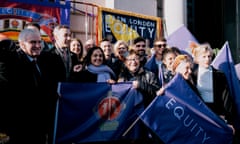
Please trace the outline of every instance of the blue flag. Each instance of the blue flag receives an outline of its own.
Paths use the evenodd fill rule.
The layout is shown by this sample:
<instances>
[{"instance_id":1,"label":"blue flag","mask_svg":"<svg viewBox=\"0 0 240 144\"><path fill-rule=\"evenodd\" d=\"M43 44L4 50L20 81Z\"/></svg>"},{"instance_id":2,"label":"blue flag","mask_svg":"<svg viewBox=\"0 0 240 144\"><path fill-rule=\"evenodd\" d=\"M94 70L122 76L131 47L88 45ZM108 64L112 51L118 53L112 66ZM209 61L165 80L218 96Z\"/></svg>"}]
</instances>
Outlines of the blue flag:
<instances>
[{"instance_id":1,"label":"blue flag","mask_svg":"<svg viewBox=\"0 0 240 144\"><path fill-rule=\"evenodd\" d=\"M201 100L189 86L187 82L186 82L179 73L166 85L166 89L164 95L156 97L152 103L143 112L140 117L143 122L154 132L159 136L161 140L167 144L231 144L233 136L232 131L223 120L210 110Z\"/></svg>"},{"instance_id":2,"label":"blue flag","mask_svg":"<svg viewBox=\"0 0 240 144\"><path fill-rule=\"evenodd\" d=\"M215 68L220 70L225 73L225 75L227 78L228 83L231 95L232 96L237 110L237 114L234 126L239 129L240 127L240 85L236 72L235 65L233 61L231 52L229 46L228 42L225 42L224 46L223 46L214 59L212 63L212 64Z\"/></svg>"},{"instance_id":3,"label":"blue flag","mask_svg":"<svg viewBox=\"0 0 240 144\"><path fill-rule=\"evenodd\" d=\"M167 39L167 43L169 46L173 46L177 47L181 50L182 50L183 54L185 52L192 53L188 51L191 51L187 49L189 46L189 42L194 42L198 43L197 39L195 38L193 34L191 34L191 32L183 25L166 38Z\"/></svg>"},{"instance_id":4,"label":"blue flag","mask_svg":"<svg viewBox=\"0 0 240 144\"><path fill-rule=\"evenodd\" d=\"M59 94L61 95L58 106L57 113L55 132L55 139L56 143L71 143L90 142L111 141L125 139L134 139L138 137L138 128L137 124L124 138L122 135L139 115L143 111L142 96L139 92L132 88L132 83L122 83L118 84L110 85L106 83L60 83L59 88Z\"/></svg>"},{"instance_id":5,"label":"blue flag","mask_svg":"<svg viewBox=\"0 0 240 144\"><path fill-rule=\"evenodd\" d=\"M238 79L240 82L240 63L236 64L235 63L235 68Z\"/></svg>"},{"instance_id":6,"label":"blue flag","mask_svg":"<svg viewBox=\"0 0 240 144\"><path fill-rule=\"evenodd\" d=\"M147 70L151 71L156 74L158 73L158 63L157 65L155 58L156 60L156 56L154 55L152 55L149 59L144 66Z\"/></svg>"}]
</instances>

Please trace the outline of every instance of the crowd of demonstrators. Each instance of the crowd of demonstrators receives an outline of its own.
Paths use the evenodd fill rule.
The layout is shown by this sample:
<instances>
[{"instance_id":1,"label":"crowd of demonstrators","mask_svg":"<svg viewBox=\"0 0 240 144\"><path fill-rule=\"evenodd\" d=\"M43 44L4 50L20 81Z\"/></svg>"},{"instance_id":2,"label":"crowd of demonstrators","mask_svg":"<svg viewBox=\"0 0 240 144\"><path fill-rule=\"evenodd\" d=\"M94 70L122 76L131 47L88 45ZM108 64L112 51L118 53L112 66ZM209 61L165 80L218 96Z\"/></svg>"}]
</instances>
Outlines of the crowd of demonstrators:
<instances>
[{"instance_id":1,"label":"crowd of demonstrators","mask_svg":"<svg viewBox=\"0 0 240 144\"><path fill-rule=\"evenodd\" d=\"M10 143L40 143L38 144L52 143L53 137L56 103L59 97L57 90L59 82L105 82L112 84L123 82L132 82L132 87L139 91L142 95L145 108L149 105L156 96L164 94L164 86L173 78L176 73L180 73L190 86L211 110L228 122L229 126L234 129L231 125L234 106L233 105L225 75L220 71L210 65L212 58L212 51L210 45L203 44L195 46L192 50L193 59L188 55L182 54L180 50L176 47L169 47L165 38L155 40L152 49L154 52L150 59L145 52L151 48L146 48L146 40L142 37L138 37L133 40L133 45L129 46L125 41L119 40L113 44L107 39L103 38L97 46L94 40L90 39L83 44L80 39L72 38L70 28L65 25L58 25L54 28L53 33L54 40L52 48L44 48L41 37L39 25L32 23L28 23L21 32L19 36L19 48L12 41L4 37L0 40L0 88L3 93L0 98L1 111L4 116L0 122L0 132L7 133L10 137ZM143 124L142 137L131 143L138 144L148 143L149 144L164 143ZM31 64L32 60L37 61L37 68L39 75L37 76ZM21 118L17 117L17 114L22 114ZM18 109L11 109L11 107L18 107ZM16 90L19 94L15 95Z\"/></svg>"}]
</instances>

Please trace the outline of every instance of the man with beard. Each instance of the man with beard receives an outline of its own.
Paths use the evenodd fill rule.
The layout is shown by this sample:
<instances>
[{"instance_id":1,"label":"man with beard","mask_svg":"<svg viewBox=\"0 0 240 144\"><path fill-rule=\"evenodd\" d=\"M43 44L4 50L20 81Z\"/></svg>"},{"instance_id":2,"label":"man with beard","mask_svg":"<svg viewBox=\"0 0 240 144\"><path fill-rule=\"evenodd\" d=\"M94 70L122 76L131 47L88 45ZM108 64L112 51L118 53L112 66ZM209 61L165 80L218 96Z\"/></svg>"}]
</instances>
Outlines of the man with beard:
<instances>
[{"instance_id":1,"label":"man with beard","mask_svg":"<svg viewBox=\"0 0 240 144\"><path fill-rule=\"evenodd\" d=\"M140 57L140 62L141 66L144 66L147 61L146 50L146 40L142 37L138 37L133 40L133 44L132 49L136 51Z\"/></svg>"}]
</instances>

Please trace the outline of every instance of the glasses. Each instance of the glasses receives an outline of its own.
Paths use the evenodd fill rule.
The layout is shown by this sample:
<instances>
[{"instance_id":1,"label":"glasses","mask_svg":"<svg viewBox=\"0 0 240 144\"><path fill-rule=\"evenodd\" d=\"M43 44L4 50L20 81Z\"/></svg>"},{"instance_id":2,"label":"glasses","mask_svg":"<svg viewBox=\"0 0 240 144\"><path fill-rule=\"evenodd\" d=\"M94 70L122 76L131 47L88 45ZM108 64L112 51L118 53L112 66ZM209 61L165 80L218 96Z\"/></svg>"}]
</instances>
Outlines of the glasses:
<instances>
[{"instance_id":1,"label":"glasses","mask_svg":"<svg viewBox=\"0 0 240 144\"><path fill-rule=\"evenodd\" d=\"M159 48L168 46L165 44L157 44L159 45L154 45L154 47L158 47Z\"/></svg>"},{"instance_id":2,"label":"glasses","mask_svg":"<svg viewBox=\"0 0 240 144\"><path fill-rule=\"evenodd\" d=\"M136 47L146 47L146 45L136 45Z\"/></svg>"},{"instance_id":3,"label":"glasses","mask_svg":"<svg viewBox=\"0 0 240 144\"><path fill-rule=\"evenodd\" d=\"M130 61L139 61L139 58L128 58L125 60Z\"/></svg>"},{"instance_id":4,"label":"glasses","mask_svg":"<svg viewBox=\"0 0 240 144\"><path fill-rule=\"evenodd\" d=\"M32 40L30 41L27 42L33 45L40 44L43 42L40 40Z\"/></svg>"}]
</instances>

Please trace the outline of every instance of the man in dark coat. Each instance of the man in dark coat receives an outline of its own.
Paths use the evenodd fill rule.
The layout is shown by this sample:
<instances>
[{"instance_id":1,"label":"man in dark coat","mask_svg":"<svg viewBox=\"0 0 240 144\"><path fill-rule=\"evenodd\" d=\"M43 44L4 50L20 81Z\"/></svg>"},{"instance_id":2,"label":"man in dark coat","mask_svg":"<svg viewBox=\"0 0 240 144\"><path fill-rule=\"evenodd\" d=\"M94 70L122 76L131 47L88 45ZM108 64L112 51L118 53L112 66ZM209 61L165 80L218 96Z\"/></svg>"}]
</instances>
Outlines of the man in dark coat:
<instances>
[{"instance_id":1,"label":"man in dark coat","mask_svg":"<svg viewBox=\"0 0 240 144\"><path fill-rule=\"evenodd\" d=\"M59 25L54 28L53 32L54 40L54 47L46 51L42 51L40 56L39 59L39 66L40 66L45 77L43 78L46 82L47 92L48 90L47 94L50 99L49 108L48 113L50 118L49 121L49 143L52 143L55 117L56 103L59 97L58 92L57 94L58 83L61 82L69 82L74 80L73 73L75 71L79 71L74 67L80 63L78 60L77 55L71 52L70 51L69 46L71 38L71 34L70 29L68 26L64 25Z\"/></svg>"},{"instance_id":2,"label":"man in dark coat","mask_svg":"<svg viewBox=\"0 0 240 144\"><path fill-rule=\"evenodd\" d=\"M5 51L8 54L7 57L0 56L1 65L0 68L0 85L4 87L4 91L1 90L1 117L0 130L4 133L6 133L10 138L9 144L23 143L26 144L46 144L47 126L47 107L48 99L45 94L44 85L41 76L41 69L36 65L38 56L39 56L42 49L41 44L41 38L40 34L33 30L25 29L19 33L19 49L11 48Z\"/></svg>"}]
</instances>

